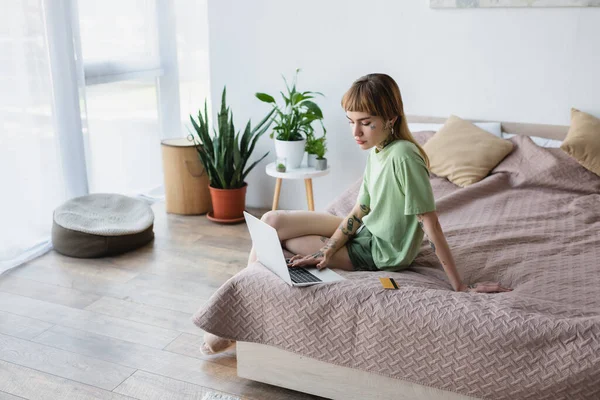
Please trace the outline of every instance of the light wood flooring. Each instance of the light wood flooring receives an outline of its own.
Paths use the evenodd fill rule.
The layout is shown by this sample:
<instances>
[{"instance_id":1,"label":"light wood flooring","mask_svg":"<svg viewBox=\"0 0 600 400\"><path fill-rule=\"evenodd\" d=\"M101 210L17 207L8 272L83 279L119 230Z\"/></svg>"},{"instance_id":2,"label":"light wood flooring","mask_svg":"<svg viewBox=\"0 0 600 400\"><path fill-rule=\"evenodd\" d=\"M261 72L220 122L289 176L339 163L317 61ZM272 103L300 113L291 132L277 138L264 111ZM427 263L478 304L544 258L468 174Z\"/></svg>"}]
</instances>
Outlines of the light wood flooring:
<instances>
[{"instance_id":1,"label":"light wood flooring","mask_svg":"<svg viewBox=\"0 0 600 400\"><path fill-rule=\"evenodd\" d=\"M203 332L191 323L191 316L219 286L246 265L251 243L245 224L217 225L207 220L205 216L180 216L165 213L164 202L153 205L155 214L155 241L141 249L116 257L83 260L65 257L53 251L37 259L0 276L0 399L201 399L206 392L214 391L237 395L244 399L268 400L275 399L318 399L312 396L236 377L235 350L211 357L203 356L199 350ZM259 218L265 210L249 210Z\"/></svg>"}]
</instances>

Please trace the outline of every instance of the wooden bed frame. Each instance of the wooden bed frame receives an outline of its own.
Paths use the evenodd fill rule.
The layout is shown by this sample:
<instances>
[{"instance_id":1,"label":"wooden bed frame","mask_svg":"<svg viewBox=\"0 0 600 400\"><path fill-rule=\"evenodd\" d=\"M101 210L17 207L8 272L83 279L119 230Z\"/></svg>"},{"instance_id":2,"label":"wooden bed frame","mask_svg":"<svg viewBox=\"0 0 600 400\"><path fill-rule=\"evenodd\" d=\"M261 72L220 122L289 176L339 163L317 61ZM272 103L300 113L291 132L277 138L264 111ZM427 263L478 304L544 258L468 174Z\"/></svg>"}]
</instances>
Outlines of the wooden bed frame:
<instances>
[{"instance_id":1,"label":"wooden bed frame","mask_svg":"<svg viewBox=\"0 0 600 400\"><path fill-rule=\"evenodd\" d=\"M237 342L237 376L327 398L345 400L385 400L389 399L416 400L454 400L475 399L471 397L377 374L331 364L266 345L246 342ZM502 131L516 134L562 140L566 137L569 126L531 124L502 122ZM446 118L418 116L407 116L410 123L444 123ZM473 122L488 122L479 120L469 120Z\"/></svg>"}]
</instances>

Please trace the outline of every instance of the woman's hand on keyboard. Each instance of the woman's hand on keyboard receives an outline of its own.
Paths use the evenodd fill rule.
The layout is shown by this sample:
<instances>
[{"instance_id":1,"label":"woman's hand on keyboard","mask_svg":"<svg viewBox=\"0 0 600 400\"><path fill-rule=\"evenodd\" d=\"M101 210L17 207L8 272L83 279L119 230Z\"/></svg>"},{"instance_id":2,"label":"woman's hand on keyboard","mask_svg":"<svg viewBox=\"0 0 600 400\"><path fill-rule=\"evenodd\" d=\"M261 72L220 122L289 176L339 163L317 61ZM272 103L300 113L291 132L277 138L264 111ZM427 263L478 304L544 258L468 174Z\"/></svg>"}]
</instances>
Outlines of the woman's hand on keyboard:
<instances>
[{"instance_id":1,"label":"woman's hand on keyboard","mask_svg":"<svg viewBox=\"0 0 600 400\"><path fill-rule=\"evenodd\" d=\"M289 260L288 267L315 267L320 270L328 267L330 260L330 254L322 249L310 255L303 256L299 255L295 255Z\"/></svg>"}]
</instances>

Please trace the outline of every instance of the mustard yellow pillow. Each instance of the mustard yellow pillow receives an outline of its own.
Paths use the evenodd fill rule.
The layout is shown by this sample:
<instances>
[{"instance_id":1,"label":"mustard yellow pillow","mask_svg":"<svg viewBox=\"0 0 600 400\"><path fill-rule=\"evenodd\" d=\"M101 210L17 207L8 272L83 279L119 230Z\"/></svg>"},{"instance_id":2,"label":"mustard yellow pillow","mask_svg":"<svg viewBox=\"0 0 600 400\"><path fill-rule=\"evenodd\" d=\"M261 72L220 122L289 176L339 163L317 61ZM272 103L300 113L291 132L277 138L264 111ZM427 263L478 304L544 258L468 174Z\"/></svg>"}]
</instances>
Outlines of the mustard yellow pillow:
<instances>
[{"instance_id":1,"label":"mustard yellow pillow","mask_svg":"<svg viewBox=\"0 0 600 400\"><path fill-rule=\"evenodd\" d=\"M582 166L600 176L600 119L572 107L571 112L571 124L566 138L560 148L580 163Z\"/></svg>"},{"instance_id":2,"label":"mustard yellow pillow","mask_svg":"<svg viewBox=\"0 0 600 400\"><path fill-rule=\"evenodd\" d=\"M443 126L423 147L430 159L431 172L438 176L446 178L458 186L465 187L481 180L486 177L495 166L513 150L512 142L496 137L471 123L453 115L448 118Z\"/></svg>"}]
</instances>

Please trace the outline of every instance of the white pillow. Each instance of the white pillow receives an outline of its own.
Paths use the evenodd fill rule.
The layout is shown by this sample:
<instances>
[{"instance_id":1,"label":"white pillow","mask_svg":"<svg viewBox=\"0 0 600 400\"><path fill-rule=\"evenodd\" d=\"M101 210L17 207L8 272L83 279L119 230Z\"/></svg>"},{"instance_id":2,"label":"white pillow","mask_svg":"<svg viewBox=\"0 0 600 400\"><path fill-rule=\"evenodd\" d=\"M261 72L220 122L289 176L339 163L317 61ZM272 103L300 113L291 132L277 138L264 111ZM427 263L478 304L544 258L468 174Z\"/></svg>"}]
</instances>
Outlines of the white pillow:
<instances>
[{"instance_id":1,"label":"white pillow","mask_svg":"<svg viewBox=\"0 0 600 400\"><path fill-rule=\"evenodd\" d=\"M501 123L497 122L478 122L480 123L473 123L480 128L492 134L497 137L502 138ZM444 124L424 123L409 123L409 128L411 132L426 131L438 131Z\"/></svg>"},{"instance_id":2,"label":"white pillow","mask_svg":"<svg viewBox=\"0 0 600 400\"><path fill-rule=\"evenodd\" d=\"M550 148L560 148L562 141L545 138L540 137L530 136L530 139L536 144L541 147ZM516 134L507 133L503 133L503 138L506 139L510 139L510 138L515 136Z\"/></svg>"}]
</instances>

